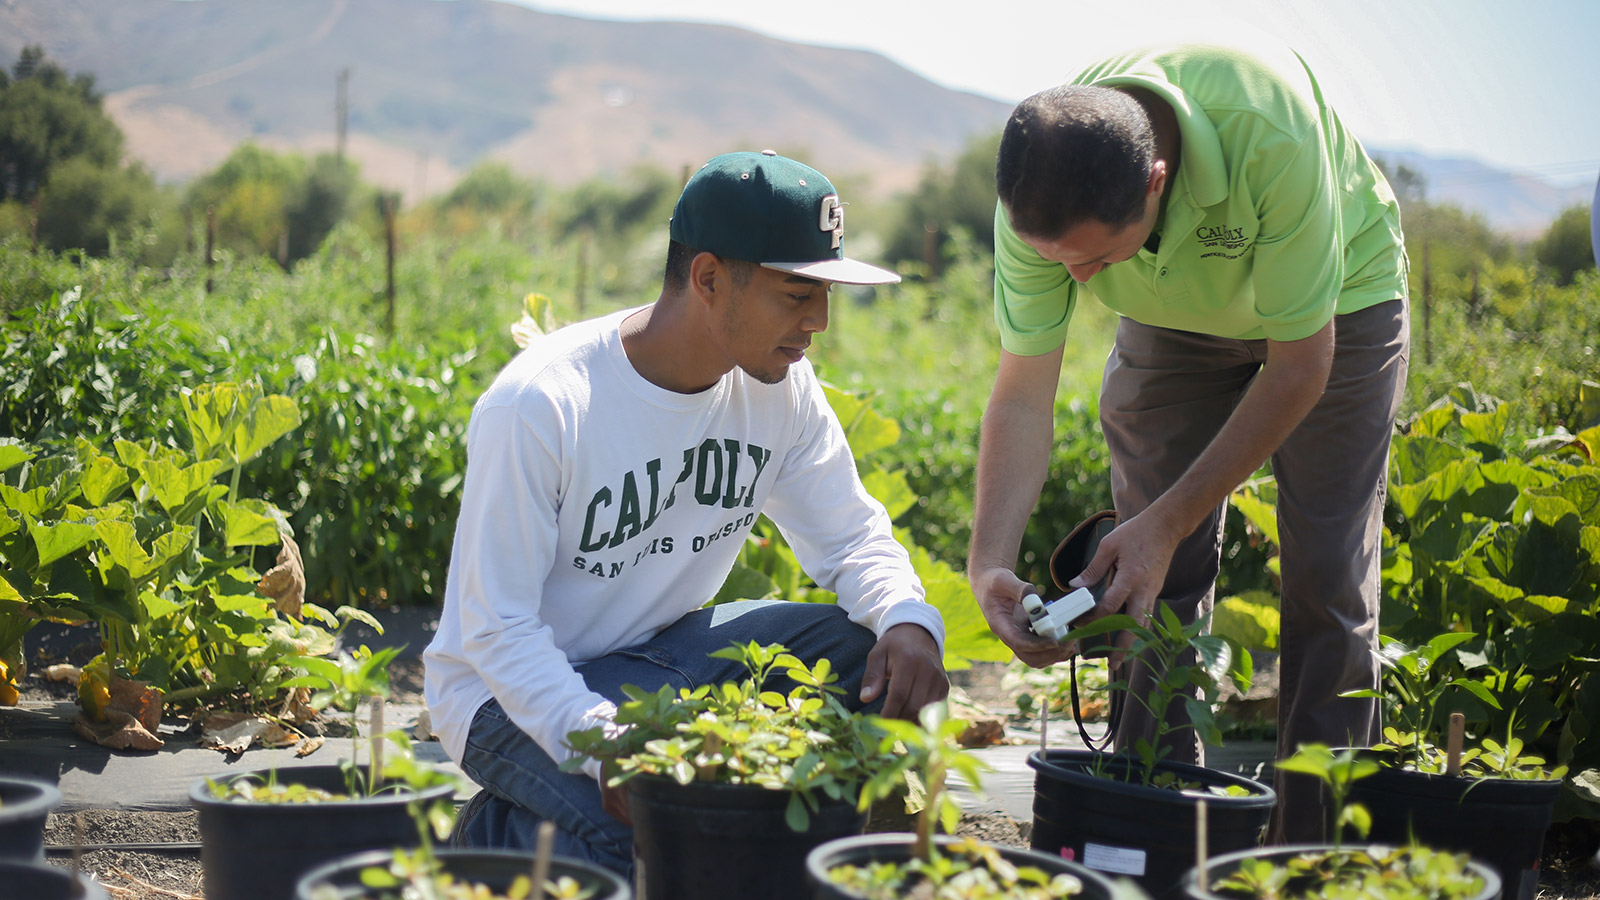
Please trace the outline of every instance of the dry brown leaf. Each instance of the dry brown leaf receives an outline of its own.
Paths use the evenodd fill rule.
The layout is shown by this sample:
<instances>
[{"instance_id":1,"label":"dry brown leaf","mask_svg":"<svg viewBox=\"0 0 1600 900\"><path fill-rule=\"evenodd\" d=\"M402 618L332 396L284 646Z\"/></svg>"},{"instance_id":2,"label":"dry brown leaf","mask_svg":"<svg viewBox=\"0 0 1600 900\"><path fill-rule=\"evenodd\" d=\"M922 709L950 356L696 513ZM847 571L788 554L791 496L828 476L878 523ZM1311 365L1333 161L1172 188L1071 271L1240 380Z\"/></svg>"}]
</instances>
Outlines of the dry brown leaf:
<instances>
[{"instance_id":1,"label":"dry brown leaf","mask_svg":"<svg viewBox=\"0 0 1600 900\"><path fill-rule=\"evenodd\" d=\"M258 593L273 599L275 608L280 612L298 619L304 601L306 584L301 552L293 538L285 534L276 560L277 564L264 575L257 586Z\"/></svg>"},{"instance_id":2,"label":"dry brown leaf","mask_svg":"<svg viewBox=\"0 0 1600 900\"><path fill-rule=\"evenodd\" d=\"M45 678L52 682L64 682L74 685L78 683L81 673L79 667L65 663L48 666L44 671Z\"/></svg>"},{"instance_id":3,"label":"dry brown leaf","mask_svg":"<svg viewBox=\"0 0 1600 900\"><path fill-rule=\"evenodd\" d=\"M965 729L956 739L961 746L969 748L992 746L1003 743L1005 735L1003 718L992 716L983 716L967 720Z\"/></svg>"},{"instance_id":4,"label":"dry brown leaf","mask_svg":"<svg viewBox=\"0 0 1600 900\"><path fill-rule=\"evenodd\" d=\"M107 709L105 722L91 722L81 711L73 720L74 731L83 737L99 745L118 750L128 749L146 751L157 750L164 746L164 741L143 726L135 716L123 710Z\"/></svg>"},{"instance_id":5,"label":"dry brown leaf","mask_svg":"<svg viewBox=\"0 0 1600 900\"><path fill-rule=\"evenodd\" d=\"M297 758L302 758L309 755L318 749L323 745L325 738L321 736L315 736L302 741L297 749L295 754Z\"/></svg>"}]
</instances>

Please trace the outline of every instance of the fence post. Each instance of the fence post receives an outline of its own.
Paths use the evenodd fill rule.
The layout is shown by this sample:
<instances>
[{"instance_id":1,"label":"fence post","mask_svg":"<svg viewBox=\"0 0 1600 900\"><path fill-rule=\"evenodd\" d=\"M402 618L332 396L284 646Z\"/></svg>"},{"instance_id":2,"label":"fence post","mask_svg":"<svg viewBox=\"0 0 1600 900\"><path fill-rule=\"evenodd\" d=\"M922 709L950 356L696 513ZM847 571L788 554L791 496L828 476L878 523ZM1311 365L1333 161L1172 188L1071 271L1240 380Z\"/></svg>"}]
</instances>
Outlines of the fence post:
<instances>
[{"instance_id":1,"label":"fence post","mask_svg":"<svg viewBox=\"0 0 1600 900\"><path fill-rule=\"evenodd\" d=\"M210 296L214 287L214 248L215 226L215 211L214 206L208 205L206 215L206 235L204 253L204 265L206 274L204 286L205 294Z\"/></svg>"},{"instance_id":2,"label":"fence post","mask_svg":"<svg viewBox=\"0 0 1600 900\"><path fill-rule=\"evenodd\" d=\"M385 328L388 337L392 342L395 333L396 297L395 279L396 243L395 215L396 197L391 194L385 197L383 207L387 255L386 262L386 305Z\"/></svg>"}]
</instances>

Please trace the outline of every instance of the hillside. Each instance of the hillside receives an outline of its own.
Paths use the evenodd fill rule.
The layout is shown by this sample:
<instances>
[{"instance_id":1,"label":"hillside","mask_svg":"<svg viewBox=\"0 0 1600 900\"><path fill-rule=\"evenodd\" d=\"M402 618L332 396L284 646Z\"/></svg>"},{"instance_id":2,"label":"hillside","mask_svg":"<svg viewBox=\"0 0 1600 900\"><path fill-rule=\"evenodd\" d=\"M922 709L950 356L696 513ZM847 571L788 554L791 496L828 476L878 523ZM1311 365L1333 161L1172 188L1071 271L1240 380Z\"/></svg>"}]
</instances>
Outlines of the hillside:
<instances>
[{"instance_id":1,"label":"hillside","mask_svg":"<svg viewBox=\"0 0 1600 900\"><path fill-rule=\"evenodd\" d=\"M679 23L602 21L547 13L492 0L0 0L0 64L8 64L26 44L37 43L70 71L94 72L111 113L128 136L128 151L166 181L182 181L213 168L242 140L315 154L336 147L336 84L348 69L348 151L369 179L415 198L446 189L478 159L501 158L518 171L559 185L644 164L677 171L727 149L773 147L816 164L856 193L882 195L912 187L925 160L952 158L971 137L1000 128L1010 104L940 87L874 53L786 43L731 27ZM1536 235L1565 207L1587 200L1592 184L1559 186L1465 160L1374 147L1374 152L1422 174L1428 199L1482 212L1493 227L1520 237Z\"/></svg>"},{"instance_id":2,"label":"hillside","mask_svg":"<svg viewBox=\"0 0 1600 900\"><path fill-rule=\"evenodd\" d=\"M849 179L857 190L888 191L910 187L925 159L951 157L972 134L999 128L1009 107L997 101L939 87L876 54L785 43L733 28L692 24L611 22L548 14L493 0L205 0L199 3L170 0L0 0L0 59L12 60L24 44L39 43L70 71L93 71L115 118L128 134L130 151L165 180L185 180L217 164L237 143L250 137L270 146L321 152L335 147L336 86L341 69L348 69L348 148L370 178L414 194L438 191L479 158L502 158L520 171L562 184L643 164L678 170L727 149L775 147Z\"/></svg>"}]
</instances>

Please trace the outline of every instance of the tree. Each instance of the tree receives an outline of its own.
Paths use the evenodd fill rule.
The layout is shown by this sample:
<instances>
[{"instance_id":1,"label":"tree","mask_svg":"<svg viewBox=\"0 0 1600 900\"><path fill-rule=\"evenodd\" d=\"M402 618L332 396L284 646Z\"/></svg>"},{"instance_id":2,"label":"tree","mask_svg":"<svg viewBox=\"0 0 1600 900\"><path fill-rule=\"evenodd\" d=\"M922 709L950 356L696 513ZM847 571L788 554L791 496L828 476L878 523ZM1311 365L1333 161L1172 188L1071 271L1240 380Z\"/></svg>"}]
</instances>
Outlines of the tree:
<instances>
[{"instance_id":1,"label":"tree","mask_svg":"<svg viewBox=\"0 0 1600 900\"><path fill-rule=\"evenodd\" d=\"M530 216L542 199L542 188L535 182L517 175L503 161L486 161L474 166L443 199L441 205L446 209L466 208L477 212L518 218Z\"/></svg>"},{"instance_id":2,"label":"tree","mask_svg":"<svg viewBox=\"0 0 1600 900\"><path fill-rule=\"evenodd\" d=\"M333 154L321 154L311 162L304 177L291 193L284 209L288 231L288 262L298 261L314 254L333 227L351 215L361 185L356 165Z\"/></svg>"},{"instance_id":3,"label":"tree","mask_svg":"<svg viewBox=\"0 0 1600 900\"><path fill-rule=\"evenodd\" d=\"M0 82L0 201L13 199L30 204L47 183L53 170L69 160L82 158L101 168L114 168L121 159L123 136L114 122L104 113L92 75L81 73L70 78L61 67L45 58L42 48L30 45L23 50L8 79Z\"/></svg>"},{"instance_id":4,"label":"tree","mask_svg":"<svg viewBox=\"0 0 1600 900\"><path fill-rule=\"evenodd\" d=\"M67 159L53 169L48 183L39 195L37 233L39 244L58 251L77 247L96 257L107 255L113 238L127 238L134 227L142 224L156 204L156 188L150 174L140 167L124 169L103 166L83 156Z\"/></svg>"},{"instance_id":5,"label":"tree","mask_svg":"<svg viewBox=\"0 0 1600 900\"><path fill-rule=\"evenodd\" d=\"M1001 134L997 133L973 139L948 169L932 163L925 167L917 190L902 200L896 223L889 232L886 255L892 261L914 260L927 263L936 276L941 270L946 248L955 229L964 229L971 237L975 245L993 252L993 223L997 198L995 186L995 163Z\"/></svg>"},{"instance_id":6,"label":"tree","mask_svg":"<svg viewBox=\"0 0 1600 900\"><path fill-rule=\"evenodd\" d=\"M245 254L278 257L281 248L286 252L287 206L289 197L305 177L306 162L295 154L278 154L249 142L236 147L217 169L200 177L189 188L184 205L191 219L203 222L208 208L213 212L216 224L215 238L218 245Z\"/></svg>"},{"instance_id":7,"label":"tree","mask_svg":"<svg viewBox=\"0 0 1600 900\"><path fill-rule=\"evenodd\" d=\"M1563 211L1533 246L1533 255L1538 262L1553 272L1559 286L1570 285L1579 271L1595 268L1596 263L1591 236L1590 210L1588 204L1577 204Z\"/></svg>"}]
</instances>

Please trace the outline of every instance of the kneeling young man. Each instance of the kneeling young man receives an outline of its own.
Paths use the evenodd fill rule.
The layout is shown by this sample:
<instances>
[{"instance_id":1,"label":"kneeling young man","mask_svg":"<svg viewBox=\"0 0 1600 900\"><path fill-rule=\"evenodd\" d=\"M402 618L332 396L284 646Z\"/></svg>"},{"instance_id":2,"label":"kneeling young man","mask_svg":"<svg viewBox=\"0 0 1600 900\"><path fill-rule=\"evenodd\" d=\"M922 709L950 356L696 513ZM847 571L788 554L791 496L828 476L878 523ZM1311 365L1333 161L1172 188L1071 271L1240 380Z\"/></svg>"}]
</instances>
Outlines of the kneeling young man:
<instances>
[{"instance_id":1,"label":"kneeling young man","mask_svg":"<svg viewBox=\"0 0 1600 900\"><path fill-rule=\"evenodd\" d=\"M558 825L556 853L598 862L626 875L631 868L632 840L622 793L602 786L597 762L571 774L559 771L570 731L611 724L623 685L692 687L743 677L742 666L707 655L736 642L782 643L807 663L830 659L853 705L879 704L886 715L908 717L949 690L942 664L943 629L881 507L862 487L848 445L804 352L827 324L830 284L892 284L898 275L843 256L843 210L832 184L816 170L768 151L717 156L689 180L673 213L663 289L655 303L564 328L537 339L511 362L475 405L468 433L468 468L439 631L425 654L427 703L446 750L483 790L465 810L457 834L472 846L529 848L542 820ZM811 578L840 597L838 605L749 601L702 608L718 590L760 514L777 522Z\"/></svg>"}]
</instances>

